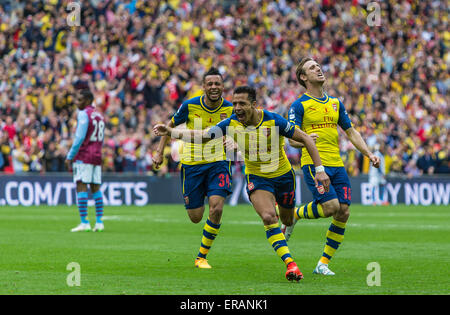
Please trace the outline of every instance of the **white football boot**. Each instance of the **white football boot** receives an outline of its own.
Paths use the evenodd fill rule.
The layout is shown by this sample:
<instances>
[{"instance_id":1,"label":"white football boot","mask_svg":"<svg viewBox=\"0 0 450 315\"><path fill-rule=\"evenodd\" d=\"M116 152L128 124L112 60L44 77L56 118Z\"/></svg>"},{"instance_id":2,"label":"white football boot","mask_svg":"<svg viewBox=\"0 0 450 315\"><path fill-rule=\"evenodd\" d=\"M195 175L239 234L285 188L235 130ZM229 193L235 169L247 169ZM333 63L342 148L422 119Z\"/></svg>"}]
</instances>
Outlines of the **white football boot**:
<instances>
[{"instance_id":1,"label":"white football boot","mask_svg":"<svg viewBox=\"0 0 450 315\"><path fill-rule=\"evenodd\" d=\"M80 223L78 226L72 229L71 228L71 232L89 231L91 231L91 227L89 223Z\"/></svg>"},{"instance_id":2,"label":"white football boot","mask_svg":"<svg viewBox=\"0 0 450 315\"><path fill-rule=\"evenodd\" d=\"M104 231L104 224L102 223L96 223L93 230L95 232L100 232Z\"/></svg>"},{"instance_id":3,"label":"white football boot","mask_svg":"<svg viewBox=\"0 0 450 315\"><path fill-rule=\"evenodd\" d=\"M320 274L330 276L332 276L336 274L333 272L328 268L328 264L321 263L320 261L319 261L315 269L314 268L313 274Z\"/></svg>"}]
</instances>

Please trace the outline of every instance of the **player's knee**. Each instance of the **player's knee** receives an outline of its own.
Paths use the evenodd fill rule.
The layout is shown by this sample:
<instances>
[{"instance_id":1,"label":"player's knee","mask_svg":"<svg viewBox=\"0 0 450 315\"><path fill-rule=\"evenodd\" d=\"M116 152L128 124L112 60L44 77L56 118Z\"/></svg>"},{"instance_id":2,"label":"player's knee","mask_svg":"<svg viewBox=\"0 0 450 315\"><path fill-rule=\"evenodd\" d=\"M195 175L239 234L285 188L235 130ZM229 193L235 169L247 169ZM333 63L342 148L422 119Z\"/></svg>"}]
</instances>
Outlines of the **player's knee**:
<instances>
[{"instance_id":1,"label":"player's knee","mask_svg":"<svg viewBox=\"0 0 450 315\"><path fill-rule=\"evenodd\" d=\"M100 185L98 184L90 184L90 188L92 193L94 193L100 190Z\"/></svg>"},{"instance_id":2,"label":"player's knee","mask_svg":"<svg viewBox=\"0 0 450 315\"><path fill-rule=\"evenodd\" d=\"M210 203L209 209L210 207L210 213L216 213L221 214L223 210L223 203L219 202L215 203Z\"/></svg>"},{"instance_id":3,"label":"player's knee","mask_svg":"<svg viewBox=\"0 0 450 315\"><path fill-rule=\"evenodd\" d=\"M275 213L274 213L266 212L268 213L264 213L260 214L260 216L265 226L266 225L270 225L274 224L278 222L278 219Z\"/></svg>"},{"instance_id":4,"label":"player's knee","mask_svg":"<svg viewBox=\"0 0 450 315\"><path fill-rule=\"evenodd\" d=\"M77 181L76 186L77 193L78 192L86 192L87 190L87 184L84 183L80 181Z\"/></svg>"},{"instance_id":5,"label":"player's knee","mask_svg":"<svg viewBox=\"0 0 450 315\"><path fill-rule=\"evenodd\" d=\"M201 218L203 217L199 216L190 215L189 217L191 221L191 222L196 224L200 222L203 219Z\"/></svg>"},{"instance_id":6,"label":"player's knee","mask_svg":"<svg viewBox=\"0 0 450 315\"><path fill-rule=\"evenodd\" d=\"M192 223L198 223L202 220L203 216L203 212L204 208L203 207L196 209L192 209L188 210L188 215Z\"/></svg>"},{"instance_id":7,"label":"player's knee","mask_svg":"<svg viewBox=\"0 0 450 315\"><path fill-rule=\"evenodd\" d=\"M293 217L292 212L291 210L291 214L287 213L284 211L280 211L280 219L283 224L287 226L291 226L293 223Z\"/></svg>"},{"instance_id":8,"label":"player's knee","mask_svg":"<svg viewBox=\"0 0 450 315\"><path fill-rule=\"evenodd\" d=\"M325 217L335 216L340 210L341 209L339 201L337 199L333 199L322 204L323 214L324 212Z\"/></svg>"},{"instance_id":9,"label":"player's knee","mask_svg":"<svg viewBox=\"0 0 450 315\"><path fill-rule=\"evenodd\" d=\"M212 197L209 201L209 216L211 220L215 223L219 223L222 215L223 210L224 200L221 200L219 197L218 200L214 200Z\"/></svg>"},{"instance_id":10,"label":"player's knee","mask_svg":"<svg viewBox=\"0 0 450 315\"><path fill-rule=\"evenodd\" d=\"M213 207L215 208L210 208L210 210L209 217L212 222L218 224L220 221L222 216L223 208L221 207Z\"/></svg>"},{"instance_id":11,"label":"player's knee","mask_svg":"<svg viewBox=\"0 0 450 315\"><path fill-rule=\"evenodd\" d=\"M348 219L350 215L349 208L350 207L346 204L341 204L339 211L336 213L335 218L337 220L343 222L347 222Z\"/></svg>"}]
</instances>

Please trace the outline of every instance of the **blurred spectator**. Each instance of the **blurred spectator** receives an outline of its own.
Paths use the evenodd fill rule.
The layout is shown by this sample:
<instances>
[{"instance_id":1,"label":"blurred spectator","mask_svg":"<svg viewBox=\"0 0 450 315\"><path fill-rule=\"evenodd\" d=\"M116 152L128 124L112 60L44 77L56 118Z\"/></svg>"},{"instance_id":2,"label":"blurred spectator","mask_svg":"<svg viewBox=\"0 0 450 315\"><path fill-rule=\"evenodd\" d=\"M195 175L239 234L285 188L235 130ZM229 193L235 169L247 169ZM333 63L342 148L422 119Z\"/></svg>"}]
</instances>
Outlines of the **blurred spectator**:
<instances>
[{"instance_id":1,"label":"blurred spectator","mask_svg":"<svg viewBox=\"0 0 450 315\"><path fill-rule=\"evenodd\" d=\"M437 159L431 146L427 146L424 151L418 159L417 162L417 166L421 172L421 173L430 175L434 174L436 169Z\"/></svg>"},{"instance_id":2,"label":"blurred spectator","mask_svg":"<svg viewBox=\"0 0 450 315\"><path fill-rule=\"evenodd\" d=\"M0 170L47 172L64 170L61 162L71 144L76 122L76 109L72 102L73 90L78 86L89 86L95 96L95 105L104 113L106 121L104 170L114 172L140 172L162 176L178 170L179 145L175 141L167 145L167 162L160 170L154 170L150 162L156 140L150 127L157 122L167 122L183 100L201 94L201 76L209 67L216 66L223 73L225 81L225 97L229 98L235 85L248 84L257 87L264 107L284 115L291 104L303 91L295 78L294 67L302 56L312 56L322 65L327 77L327 93L340 98L352 118L353 124L370 143L376 142L385 144L387 173L416 175L418 169L425 173L449 173L449 141L450 37L446 2L430 0L380 1L382 26L369 26L366 20L367 14L365 1L259 0L235 0L217 1L199 0L127 1L119 0L81 0L81 26L67 27L67 0L0 1L0 111L1 151ZM345 164L352 177L368 171L368 162L342 136L341 149ZM299 151L288 148L289 158L296 165L299 160Z\"/></svg>"},{"instance_id":3,"label":"blurred spectator","mask_svg":"<svg viewBox=\"0 0 450 315\"><path fill-rule=\"evenodd\" d=\"M411 159L407 164L404 169L408 178L416 177L421 175L421 170L417 167L416 162L415 160Z\"/></svg>"}]
</instances>

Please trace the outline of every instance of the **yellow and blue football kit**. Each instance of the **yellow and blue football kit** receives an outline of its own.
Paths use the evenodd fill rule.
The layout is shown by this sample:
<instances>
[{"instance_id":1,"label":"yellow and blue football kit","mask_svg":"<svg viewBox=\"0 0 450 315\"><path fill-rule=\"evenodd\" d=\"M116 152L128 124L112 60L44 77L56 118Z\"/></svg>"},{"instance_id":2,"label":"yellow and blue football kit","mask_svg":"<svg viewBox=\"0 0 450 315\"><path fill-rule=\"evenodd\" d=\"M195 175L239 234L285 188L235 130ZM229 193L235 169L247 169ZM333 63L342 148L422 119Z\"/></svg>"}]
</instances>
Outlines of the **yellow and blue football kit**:
<instances>
[{"instance_id":1,"label":"yellow and blue football kit","mask_svg":"<svg viewBox=\"0 0 450 315\"><path fill-rule=\"evenodd\" d=\"M317 98L305 93L291 105L289 112L289 121L308 134L315 133L319 136L316 141L317 148L326 172L330 179L330 183L329 192L319 192L313 179L315 175L315 169L311 158L305 148L302 149L302 153L301 164L305 181L313 195L314 199L313 201L296 209L294 215L296 219L316 219L321 217L325 217L321 203L337 198L340 203L351 205L351 190L350 181L344 167L344 164L340 156L340 152L337 127L340 126L344 131L352 127L351 121L342 103L339 99L326 95L322 98ZM335 252L343 241L346 223L333 219L326 235L326 244L319 262L328 264Z\"/></svg>"},{"instance_id":2,"label":"yellow and blue football kit","mask_svg":"<svg viewBox=\"0 0 450 315\"><path fill-rule=\"evenodd\" d=\"M237 144L239 149L244 156L245 170L247 182L247 191L250 196L255 190L263 190L271 192L275 197L277 203L284 208L293 208L295 205L295 176L290 163L284 151L284 137L291 138L295 131L295 126L279 115L262 109L262 114L261 121L255 126L244 126L237 118L235 114L210 129L208 133L212 139L221 138L225 134L233 139ZM276 253L283 261L288 266L293 260L288 247L284 236L278 222L271 225L265 225L266 237Z\"/></svg>"},{"instance_id":3,"label":"yellow and blue football kit","mask_svg":"<svg viewBox=\"0 0 450 315\"><path fill-rule=\"evenodd\" d=\"M336 98L326 95L322 98L315 98L305 93L291 105L289 112L289 121L308 134L315 133L319 136L316 141L316 146L327 174L330 178L331 183L329 192L319 193L314 183L315 169L313 162L306 148L302 149L301 165L304 175L304 179L312 193L317 204L336 198L342 203L351 204L351 189L350 182L340 155L340 151L338 139L338 126L345 130L353 126L343 104Z\"/></svg>"},{"instance_id":4,"label":"yellow and blue football kit","mask_svg":"<svg viewBox=\"0 0 450 315\"><path fill-rule=\"evenodd\" d=\"M231 192L231 171L230 162L226 161L226 157L223 145L223 141L221 137L207 143L195 143L185 142L181 156L181 182L184 200L186 209L195 209L204 205L205 196L217 195L227 197ZM223 99L218 107L213 109L208 107L205 103L205 96L203 95L185 101L171 119L175 126L185 123L187 128L193 130L203 130L215 125L221 121L231 116L233 110L232 103Z\"/></svg>"},{"instance_id":5,"label":"yellow and blue football kit","mask_svg":"<svg viewBox=\"0 0 450 315\"><path fill-rule=\"evenodd\" d=\"M262 109L262 116L260 121L257 126L246 127L233 115L210 129L209 134L213 139L220 138L225 134L232 138L237 143L239 150L244 154L245 172L247 183L247 191L249 195L254 191L259 189L269 191L274 194L278 204L283 207L292 208L295 204L295 176L290 163L284 150L284 138L287 137L291 138L295 130L294 125L290 123L279 115Z\"/></svg>"},{"instance_id":6,"label":"yellow and blue football kit","mask_svg":"<svg viewBox=\"0 0 450 315\"><path fill-rule=\"evenodd\" d=\"M222 138L204 144L186 142L185 141L181 157L181 182L184 201L186 210L199 208L203 206L205 197L210 197L216 195L226 197L232 192L231 187L231 162L227 161L223 145ZM232 103L222 98L221 103L217 108L209 108L205 102L205 95L189 99L183 103L172 118L172 121L175 126L185 123L187 128L193 130L202 130L210 127L231 116L233 109ZM209 216L204 225L200 248L196 259L205 260L214 240L219 232L221 224L212 222Z\"/></svg>"}]
</instances>

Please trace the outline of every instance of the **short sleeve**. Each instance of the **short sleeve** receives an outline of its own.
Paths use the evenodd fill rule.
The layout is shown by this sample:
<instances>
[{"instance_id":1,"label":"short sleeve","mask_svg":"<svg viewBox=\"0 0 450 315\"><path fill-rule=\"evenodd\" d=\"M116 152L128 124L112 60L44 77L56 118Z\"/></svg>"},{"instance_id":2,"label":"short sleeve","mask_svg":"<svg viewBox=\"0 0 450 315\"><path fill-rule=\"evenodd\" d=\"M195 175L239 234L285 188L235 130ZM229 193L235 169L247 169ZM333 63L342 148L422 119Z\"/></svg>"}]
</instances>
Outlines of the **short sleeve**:
<instances>
[{"instance_id":1,"label":"short sleeve","mask_svg":"<svg viewBox=\"0 0 450 315\"><path fill-rule=\"evenodd\" d=\"M292 138L293 135L295 130L295 124L292 123L288 121L281 116L277 114L274 114L275 126L278 126L279 128L279 134L286 137L291 138Z\"/></svg>"},{"instance_id":2,"label":"short sleeve","mask_svg":"<svg viewBox=\"0 0 450 315\"><path fill-rule=\"evenodd\" d=\"M344 105L340 100L339 103L339 116L338 125L344 130L346 130L352 127L352 124Z\"/></svg>"},{"instance_id":3,"label":"short sleeve","mask_svg":"<svg viewBox=\"0 0 450 315\"><path fill-rule=\"evenodd\" d=\"M177 126L184 123L188 120L188 112L189 114L188 104L184 102L179 108L172 118L172 122L173 122L175 126Z\"/></svg>"},{"instance_id":4,"label":"short sleeve","mask_svg":"<svg viewBox=\"0 0 450 315\"><path fill-rule=\"evenodd\" d=\"M303 105L300 101L296 100L298 101L293 102L290 108L288 116L289 122L294 125L301 127L303 119L304 111Z\"/></svg>"},{"instance_id":5,"label":"short sleeve","mask_svg":"<svg viewBox=\"0 0 450 315\"><path fill-rule=\"evenodd\" d=\"M207 132L207 133L211 139L214 139L222 137L226 135L226 129L230 124L231 118L228 118L220 122L216 125L211 127Z\"/></svg>"}]
</instances>

